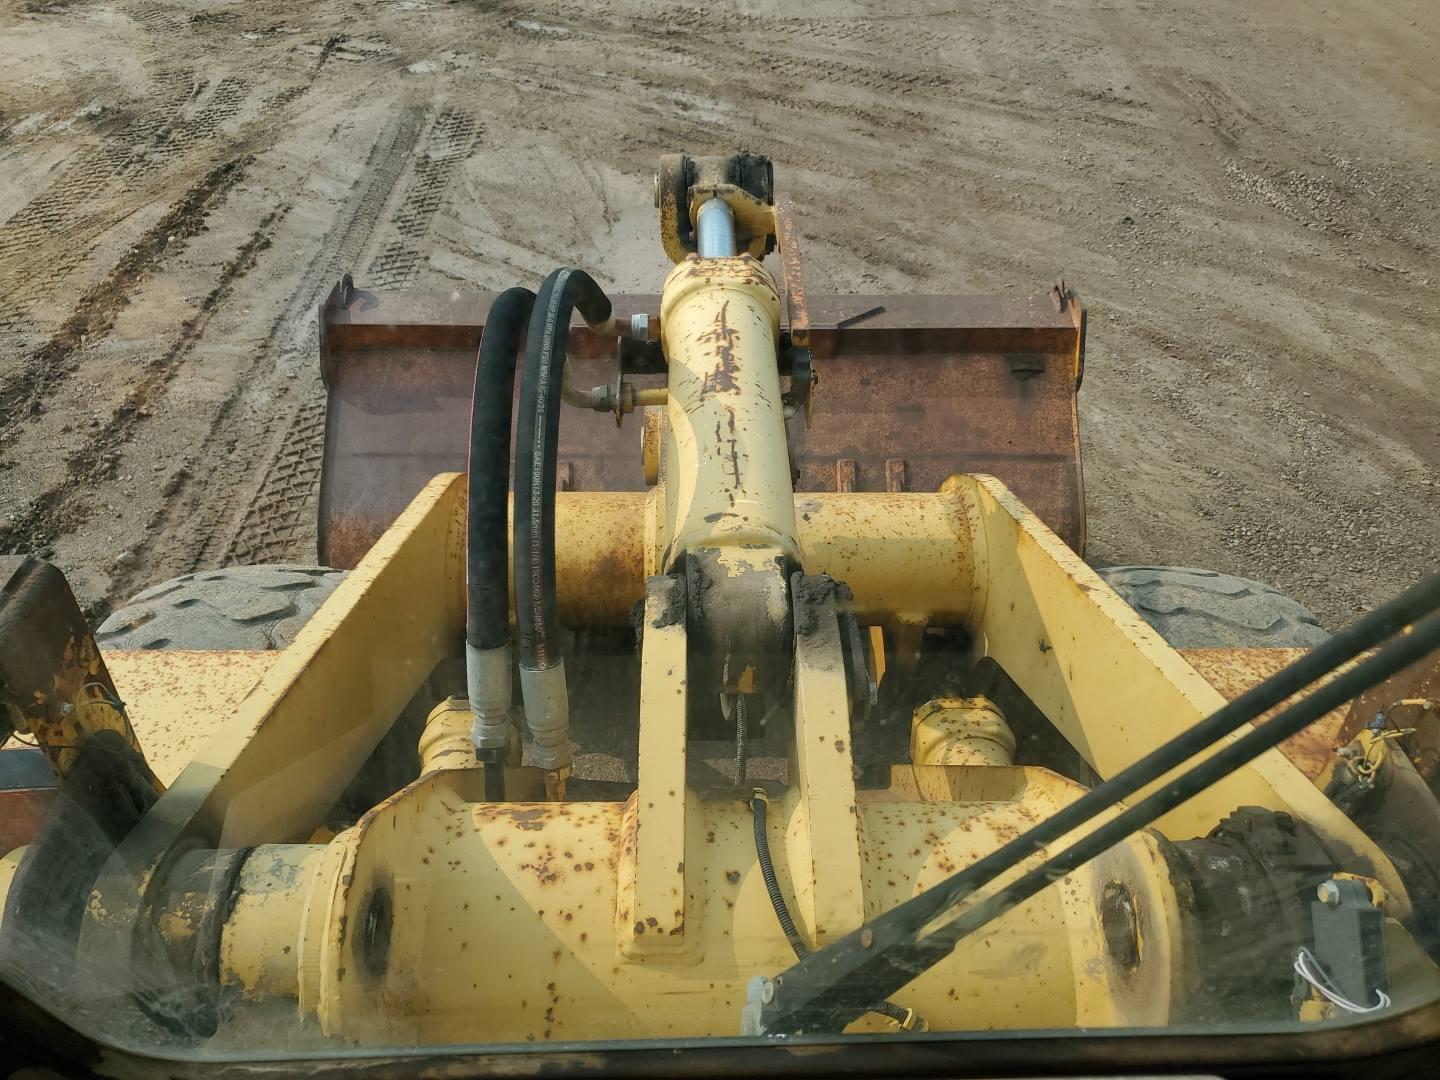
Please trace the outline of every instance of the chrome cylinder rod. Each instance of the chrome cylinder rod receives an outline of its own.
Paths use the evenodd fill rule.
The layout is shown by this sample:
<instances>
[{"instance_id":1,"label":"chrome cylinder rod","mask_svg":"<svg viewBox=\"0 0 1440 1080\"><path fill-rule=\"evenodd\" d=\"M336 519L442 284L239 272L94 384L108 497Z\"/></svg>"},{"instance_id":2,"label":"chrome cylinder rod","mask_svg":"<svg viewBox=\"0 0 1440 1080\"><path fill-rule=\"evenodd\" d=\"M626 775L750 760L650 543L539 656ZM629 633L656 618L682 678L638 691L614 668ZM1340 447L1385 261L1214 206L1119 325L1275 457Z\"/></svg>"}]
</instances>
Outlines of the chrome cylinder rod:
<instances>
[{"instance_id":1,"label":"chrome cylinder rod","mask_svg":"<svg viewBox=\"0 0 1440 1080\"><path fill-rule=\"evenodd\" d=\"M712 198L701 205L696 219L698 252L701 258L715 258L734 257L736 253L735 225L733 213L728 204L721 198Z\"/></svg>"}]
</instances>

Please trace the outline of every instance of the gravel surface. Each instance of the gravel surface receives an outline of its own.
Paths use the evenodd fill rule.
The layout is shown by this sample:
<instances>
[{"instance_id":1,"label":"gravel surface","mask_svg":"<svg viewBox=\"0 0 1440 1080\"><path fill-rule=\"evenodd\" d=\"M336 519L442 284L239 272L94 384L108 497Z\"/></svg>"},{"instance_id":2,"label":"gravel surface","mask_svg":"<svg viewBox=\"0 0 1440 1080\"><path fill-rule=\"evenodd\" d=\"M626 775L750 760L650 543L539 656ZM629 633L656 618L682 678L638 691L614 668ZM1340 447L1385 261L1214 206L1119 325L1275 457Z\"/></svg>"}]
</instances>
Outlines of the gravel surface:
<instances>
[{"instance_id":1,"label":"gravel surface","mask_svg":"<svg viewBox=\"0 0 1440 1080\"><path fill-rule=\"evenodd\" d=\"M1092 562L1195 565L1272 582L1336 627L1440 563L1440 135L1440 7L1430 2L1348 5L1153 2L724 4L696 7L645 0L519 5L502 3L54 2L0 6L0 550L36 550L56 560L95 616L152 581L227 562L312 561L323 408L314 343L314 305L345 270L369 287L504 288L573 262L609 288L655 291L666 266L656 238L649 179L659 152L754 149L771 155L802 216L811 291L1032 293L1063 273L1090 306L1088 366L1081 401Z\"/></svg>"}]
</instances>

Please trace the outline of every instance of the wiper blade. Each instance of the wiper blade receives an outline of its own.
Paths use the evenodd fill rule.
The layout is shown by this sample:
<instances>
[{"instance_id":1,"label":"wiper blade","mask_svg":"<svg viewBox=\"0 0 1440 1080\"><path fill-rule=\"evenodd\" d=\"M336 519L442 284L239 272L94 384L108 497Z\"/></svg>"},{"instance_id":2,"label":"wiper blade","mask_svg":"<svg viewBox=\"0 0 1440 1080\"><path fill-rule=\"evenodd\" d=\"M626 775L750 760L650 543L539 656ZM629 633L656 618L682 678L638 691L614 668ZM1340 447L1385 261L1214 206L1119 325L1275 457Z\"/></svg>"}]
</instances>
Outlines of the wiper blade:
<instances>
[{"instance_id":1,"label":"wiper blade","mask_svg":"<svg viewBox=\"0 0 1440 1080\"><path fill-rule=\"evenodd\" d=\"M752 983L742 1025L747 1034L795 1034L841 1031L878 999L891 996L945 957L967 936L1321 717L1440 646L1440 572L1357 621L1292 664L989 855L797 963L772 980L758 978ZM1011 883L962 908L965 901L1052 842L1086 824L1289 697L1410 625L1412 631L1332 680Z\"/></svg>"}]
</instances>

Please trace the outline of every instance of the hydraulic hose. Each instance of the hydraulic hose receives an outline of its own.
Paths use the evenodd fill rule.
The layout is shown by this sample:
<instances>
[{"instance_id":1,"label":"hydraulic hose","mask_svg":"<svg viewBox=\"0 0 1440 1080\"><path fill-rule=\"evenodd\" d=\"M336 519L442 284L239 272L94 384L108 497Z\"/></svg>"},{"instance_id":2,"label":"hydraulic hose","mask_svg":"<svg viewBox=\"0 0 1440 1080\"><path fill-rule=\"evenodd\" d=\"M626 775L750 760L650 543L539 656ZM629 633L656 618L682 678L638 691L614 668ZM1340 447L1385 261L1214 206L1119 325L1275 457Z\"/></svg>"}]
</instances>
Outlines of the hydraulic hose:
<instances>
[{"instance_id":1,"label":"hydraulic hose","mask_svg":"<svg viewBox=\"0 0 1440 1080\"><path fill-rule=\"evenodd\" d=\"M485 768L487 798L503 798L503 760L511 729L511 656L509 632L507 502L509 488L511 425L517 355L536 296L529 289L509 288L495 300L488 315L479 350L471 409L467 496L467 575L466 652L467 692L474 719L471 736Z\"/></svg>"},{"instance_id":2,"label":"hydraulic hose","mask_svg":"<svg viewBox=\"0 0 1440 1080\"><path fill-rule=\"evenodd\" d=\"M589 325L598 331L613 329L611 303L593 279L582 271L568 268L554 271L543 284L531 313L523 372L514 468L513 566L521 683L527 725L532 737L532 765L547 770L562 770L570 764L568 703L560 644L555 569L555 502L558 436L568 332L572 311L578 309Z\"/></svg>"}]
</instances>

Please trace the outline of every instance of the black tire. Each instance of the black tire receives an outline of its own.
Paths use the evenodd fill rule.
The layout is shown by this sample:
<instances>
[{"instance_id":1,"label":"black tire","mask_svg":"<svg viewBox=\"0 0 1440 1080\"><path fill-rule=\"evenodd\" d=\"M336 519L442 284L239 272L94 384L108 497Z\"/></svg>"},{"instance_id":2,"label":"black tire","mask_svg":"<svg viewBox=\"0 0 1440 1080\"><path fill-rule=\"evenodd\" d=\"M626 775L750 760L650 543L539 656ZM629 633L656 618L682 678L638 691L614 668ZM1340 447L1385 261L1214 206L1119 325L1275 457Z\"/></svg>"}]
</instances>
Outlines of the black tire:
<instances>
[{"instance_id":1,"label":"black tire","mask_svg":"<svg viewBox=\"0 0 1440 1080\"><path fill-rule=\"evenodd\" d=\"M1111 566L1096 572L1174 648L1230 647L1235 648L1310 648L1330 638L1311 612L1295 600L1260 582L1196 568L1153 566Z\"/></svg>"},{"instance_id":2,"label":"black tire","mask_svg":"<svg viewBox=\"0 0 1440 1080\"><path fill-rule=\"evenodd\" d=\"M101 649L185 650L277 650L285 648L344 579L347 572L324 567L276 565L230 567L184 575L144 590L102 622L96 636ZM416 746L431 707L451 692L463 692L463 669L458 674L436 670L392 725L332 809L327 823L341 829L418 775L420 762Z\"/></svg>"},{"instance_id":3,"label":"black tire","mask_svg":"<svg viewBox=\"0 0 1440 1080\"><path fill-rule=\"evenodd\" d=\"M116 649L273 650L285 648L345 577L345 571L321 567L283 565L235 566L183 575L144 590L104 620L95 635L102 648Z\"/></svg>"}]
</instances>

